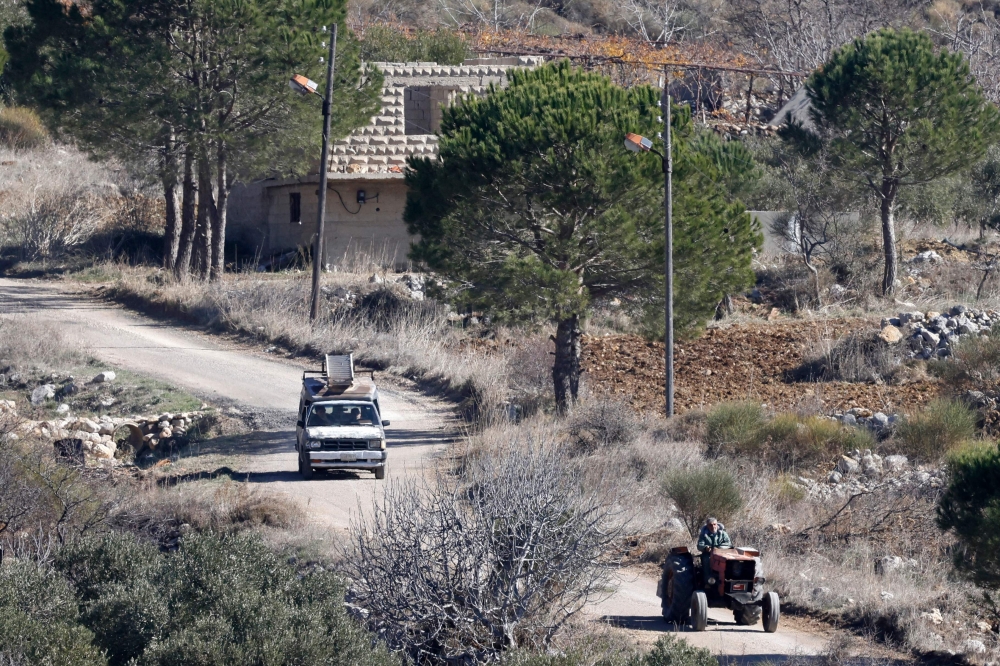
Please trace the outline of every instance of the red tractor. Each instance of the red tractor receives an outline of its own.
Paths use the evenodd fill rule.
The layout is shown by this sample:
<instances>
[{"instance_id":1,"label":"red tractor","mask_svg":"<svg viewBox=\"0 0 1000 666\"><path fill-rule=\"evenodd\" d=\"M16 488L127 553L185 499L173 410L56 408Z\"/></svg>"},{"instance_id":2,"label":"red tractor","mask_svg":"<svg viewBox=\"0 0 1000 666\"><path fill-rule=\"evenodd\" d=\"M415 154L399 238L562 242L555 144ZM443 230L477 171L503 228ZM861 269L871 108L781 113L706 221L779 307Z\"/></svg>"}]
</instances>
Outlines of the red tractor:
<instances>
[{"instance_id":1,"label":"red tractor","mask_svg":"<svg viewBox=\"0 0 1000 666\"><path fill-rule=\"evenodd\" d=\"M752 626L762 619L764 632L774 633L777 629L780 613L779 597L774 591L764 593L763 586L765 580L760 564L759 551L746 548L714 548L709 557L709 571L707 575L703 572L701 558L692 555L686 547L674 547L664 563L662 576L656 593L661 599L662 615L667 622L689 625L695 631L706 630L708 608L727 608L732 610L737 624Z\"/></svg>"}]
</instances>

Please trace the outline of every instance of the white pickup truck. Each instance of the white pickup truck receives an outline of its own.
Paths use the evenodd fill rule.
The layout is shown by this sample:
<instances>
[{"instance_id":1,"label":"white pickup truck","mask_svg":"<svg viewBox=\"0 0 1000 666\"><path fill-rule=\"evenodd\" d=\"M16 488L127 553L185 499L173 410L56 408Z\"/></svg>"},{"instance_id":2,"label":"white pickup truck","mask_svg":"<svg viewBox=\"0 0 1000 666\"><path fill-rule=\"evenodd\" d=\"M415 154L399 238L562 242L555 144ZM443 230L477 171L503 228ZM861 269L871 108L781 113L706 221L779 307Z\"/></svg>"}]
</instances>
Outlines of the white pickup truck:
<instances>
[{"instance_id":1,"label":"white pickup truck","mask_svg":"<svg viewBox=\"0 0 1000 666\"><path fill-rule=\"evenodd\" d=\"M323 371L305 371L303 376L296 432L296 444L299 471L304 479L311 479L317 469L359 469L373 471L376 479L385 479L387 456L384 427L390 422L382 419L378 390L373 378L355 377L352 355L326 356Z\"/></svg>"}]
</instances>

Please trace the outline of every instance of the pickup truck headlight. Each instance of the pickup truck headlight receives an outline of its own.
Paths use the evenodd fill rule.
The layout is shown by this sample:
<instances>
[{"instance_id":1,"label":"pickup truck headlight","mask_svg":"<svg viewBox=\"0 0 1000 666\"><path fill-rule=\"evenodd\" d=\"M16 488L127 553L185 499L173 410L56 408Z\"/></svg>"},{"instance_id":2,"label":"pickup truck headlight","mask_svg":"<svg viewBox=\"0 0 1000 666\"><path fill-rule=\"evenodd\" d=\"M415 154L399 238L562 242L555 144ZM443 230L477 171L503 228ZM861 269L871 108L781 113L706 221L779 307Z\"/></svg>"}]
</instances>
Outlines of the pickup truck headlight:
<instances>
[{"instance_id":1,"label":"pickup truck headlight","mask_svg":"<svg viewBox=\"0 0 1000 666\"><path fill-rule=\"evenodd\" d=\"M384 448L384 440L378 439L369 440L368 445L369 450L378 450Z\"/></svg>"},{"instance_id":2,"label":"pickup truck headlight","mask_svg":"<svg viewBox=\"0 0 1000 666\"><path fill-rule=\"evenodd\" d=\"M308 449L318 449L322 447L322 442L318 440L313 440L311 439L307 441L306 445Z\"/></svg>"}]
</instances>

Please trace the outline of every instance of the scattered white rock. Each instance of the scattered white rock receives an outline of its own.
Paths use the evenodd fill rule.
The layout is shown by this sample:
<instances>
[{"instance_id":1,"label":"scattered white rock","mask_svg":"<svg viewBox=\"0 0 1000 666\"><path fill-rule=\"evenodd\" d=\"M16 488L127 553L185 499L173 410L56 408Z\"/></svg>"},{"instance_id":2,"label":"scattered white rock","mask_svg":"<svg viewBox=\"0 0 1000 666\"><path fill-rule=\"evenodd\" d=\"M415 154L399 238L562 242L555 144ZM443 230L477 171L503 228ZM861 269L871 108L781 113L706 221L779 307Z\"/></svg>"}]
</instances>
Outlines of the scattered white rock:
<instances>
[{"instance_id":1,"label":"scattered white rock","mask_svg":"<svg viewBox=\"0 0 1000 666\"><path fill-rule=\"evenodd\" d=\"M115 372L111 371L104 371L98 374L91 379L91 383L105 383L114 381L116 378Z\"/></svg>"},{"instance_id":2,"label":"scattered white rock","mask_svg":"<svg viewBox=\"0 0 1000 666\"><path fill-rule=\"evenodd\" d=\"M31 394L30 401L32 405L40 405L47 401L55 398L56 392L56 387L50 383L36 387Z\"/></svg>"},{"instance_id":3,"label":"scattered white rock","mask_svg":"<svg viewBox=\"0 0 1000 666\"><path fill-rule=\"evenodd\" d=\"M883 458L883 463L886 469L893 472L901 471L907 468L909 463L908 458L903 455L890 455Z\"/></svg>"},{"instance_id":4,"label":"scattered white rock","mask_svg":"<svg viewBox=\"0 0 1000 666\"><path fill-rule=\"evenodd\" d=\"M860 467L859 461L847 456L842 456L835 469L842 474L849 474L857 472Z\"/></svg>"},{"instance_id":5,"label":"scattered white rock","mask_svg":"<svg viewBox=\"0 0 1000 666\"><path fill-rule=\"evenodd\" d=\"M974 654L984 654L987 649L985 644L983 641L976 639L969 639L964 642L962 647L964 652Z\"/></svg>"}]
</instances>

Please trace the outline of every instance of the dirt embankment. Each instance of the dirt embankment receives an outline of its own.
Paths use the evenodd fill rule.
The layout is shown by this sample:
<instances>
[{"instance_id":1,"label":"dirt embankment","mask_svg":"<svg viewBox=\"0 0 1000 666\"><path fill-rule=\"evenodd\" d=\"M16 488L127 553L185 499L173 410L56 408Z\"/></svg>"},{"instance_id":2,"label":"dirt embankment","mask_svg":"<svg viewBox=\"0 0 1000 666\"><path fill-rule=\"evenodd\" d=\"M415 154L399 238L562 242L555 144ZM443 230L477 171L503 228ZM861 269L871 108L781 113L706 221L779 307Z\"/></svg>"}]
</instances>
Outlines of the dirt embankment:
<instances>
[{"instance_id":1,"label":"dirt embankment","mask_svg":"<svg viewBox=\"0 0 1000 666\"><path fill-rule=\"evenodd\" d=\"M793 321L737 325L709 330L699 339L675 344L675 405L678 412L707 407L723 401L755 400L775 409L792 410L802 408L830 411L858 406L891 412L907 412L928 402L940 394L942 387L932 378L922 378L897 385L865 383L795 381L788 376L816 355L826 340L832 342L853 330L874 324L863 320ZM658 411L664 408L664 344L628 334L603 337L584 337L583 363L590 387L624 397L637 407Z\"/></svg>"}]
</instances>

